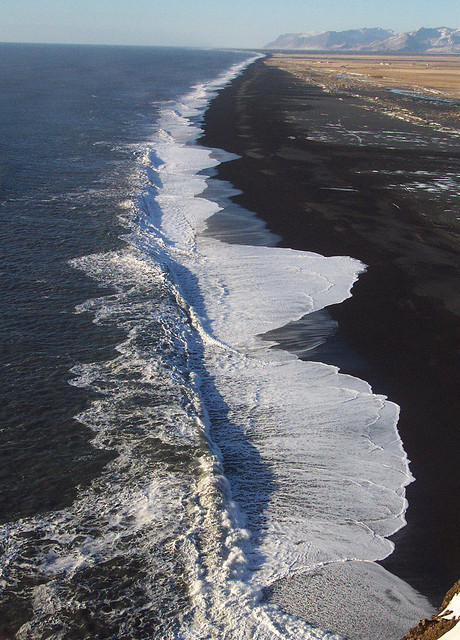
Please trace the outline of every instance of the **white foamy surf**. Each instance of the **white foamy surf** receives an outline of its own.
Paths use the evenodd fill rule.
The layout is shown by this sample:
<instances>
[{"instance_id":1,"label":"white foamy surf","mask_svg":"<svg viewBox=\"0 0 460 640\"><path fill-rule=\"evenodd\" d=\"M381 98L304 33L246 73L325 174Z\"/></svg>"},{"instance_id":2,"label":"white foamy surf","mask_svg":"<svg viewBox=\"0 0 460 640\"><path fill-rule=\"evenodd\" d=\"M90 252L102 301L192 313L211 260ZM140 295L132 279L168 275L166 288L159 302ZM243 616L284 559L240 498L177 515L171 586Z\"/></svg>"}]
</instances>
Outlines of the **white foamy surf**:
<instances>
[{"instance_id":1,"label":"white foamy surf","mask_svg":"<svg viewBox=\"0 0 460 640\"><path fill-rule=\"evenodd\" d=\"M197 172L235 158L229 154L190 145L201 133L196 119L202 112L212 86L186 97L180 108L164 112L154 144L154 161L148 168L152 188L141 200L142 232L133 242L145 248L146 235L154 251L164 252L178 290L201 341L200 354L193 362L199 393L204 403L205 433L218 464L218 476L227 489L219 499L219 510L229 530L223 535L221 523L211 534L215 559L196 559L206 564L205 580L197 580L196 601L203 609L196 620L199 636L212 620L233 637L254 637L254 628L264 638L259 616L274 616L273 611L252 601L254 591L246 592L249 583L259 598L261 588L281 578L333 562L382 559L393 551L387 537L404 525L404 487L412 480L397 429L398 407L382 396L374 395L366 382L339 373L336 368L318 363L304 363L284 352L271 350L261 334L349 297L352 285L365 266L348 257L325 258L319 255L268 246L226 244L206 233L206 221L221 208L201 195L211 181ZM216 505L204 501L203 527ZM209 492L197 483L198 500ZM222 184L222 199L231 188ZM211 483L217 469L209 471Z\"/></svg>"},{"instance_id":2,"label":"white foamy surf","mask_svg":"<svg viewBox=\"0 0 460 640\"><path fill-rule=\"evenodd\" d=\"M312 627L263 601L263 588L280 579L330 564L383 558L393 551L387 537L404 525L404 488L412 479L397 430L398 406L372 393L368 384L321 363L307 363L270 346L261 334L347 298L364 265L348 257L328 257L273 247L273 238L257 226L258 246L224 243L206 232L207 222L221 207L205 196L210 181L222 200L232 192L231 186L213 181L200 173L236 156L194 145L200 134L200 119L214 94L245 67L250 60L210 83L198 86L178 103L165 108L153 138L146 145L140 176L149 179L130 214L125 201L121 207L131 228L125 249L75 260L73 264L116 292L87 302L78 311L92 313L98 324L114 324L127 334L114 360L75 367L73 384L94 391L99 398L78 418L93 430L95 446L116 451L117 456L67 510L17 523L15 530L1 532L8 541L11 566L39 567L40 579L32 589L34 613L16 637L37 638L48 632L51 619L60 623L62 639L77 617L81 600L104 591L105 568L112 576L115 565L122 581L120 600L107 599L108 621L124 612L126 636L174 638L204 639L339 638ZM151 627L160 610L165 620ZM248 228L253 224L253 214L247 212ZM27 544L34 542L33 558Z\"/></svg>"}]
</instances>

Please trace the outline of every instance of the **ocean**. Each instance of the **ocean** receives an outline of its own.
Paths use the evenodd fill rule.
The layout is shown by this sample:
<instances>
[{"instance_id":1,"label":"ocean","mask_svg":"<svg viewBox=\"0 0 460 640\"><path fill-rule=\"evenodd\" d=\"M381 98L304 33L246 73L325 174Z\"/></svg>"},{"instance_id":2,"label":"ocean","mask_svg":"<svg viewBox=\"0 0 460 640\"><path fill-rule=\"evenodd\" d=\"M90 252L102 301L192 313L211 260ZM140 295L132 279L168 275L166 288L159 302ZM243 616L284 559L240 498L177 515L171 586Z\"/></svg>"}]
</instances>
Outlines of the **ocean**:
<instances>
[{"instance_id":1,"label":"ocean","mask_svg":"<svg viewBox=\"0 0 460 640\"><path fill-rule=\"evenodd\" d=\"M189 49L0 44L0 156L2 397L0 491L0 639L162 638L167 639L248 638L339 638L267 602L264 589L285 578L352 561L370 566L394 549L388 538L405 524L405 488L412 478L397 427L399 408L364 382L320 362L305 362L279 348L268 333L312 312L324 312L324 322L312 328L311 344L318 345L329 322L325 308L346 299L365 265L349 256L326 257L277 247L278 240L253 213L231 203L234 186L214 178L215 167L236 157L198 144L203 114L215 94L257 57L249 52Z\"/></svg>"}]
</instances>

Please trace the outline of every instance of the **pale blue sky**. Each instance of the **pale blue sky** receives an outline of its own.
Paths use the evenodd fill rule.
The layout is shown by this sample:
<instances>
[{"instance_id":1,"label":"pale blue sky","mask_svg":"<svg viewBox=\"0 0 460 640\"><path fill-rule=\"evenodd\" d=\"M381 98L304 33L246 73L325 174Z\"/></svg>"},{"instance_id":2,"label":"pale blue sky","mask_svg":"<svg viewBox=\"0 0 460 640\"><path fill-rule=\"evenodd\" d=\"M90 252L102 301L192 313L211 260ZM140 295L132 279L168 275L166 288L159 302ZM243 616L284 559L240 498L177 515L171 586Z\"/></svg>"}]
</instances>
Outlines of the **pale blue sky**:
<instances>
[{"instance_id":1,"label":"pale blue sky","mask_svg":"<svg viewBox=\"0 0 460 640\"><path fill-rule=\"evenodd\" d=\"M152 45L220 47L261 47L282 33L349 29L365 27L379 27L392 29L399 32L412 30L422 26L429 27L447 26L460 28L460 0L139 0L0 0L0 41Z\"/></svg>"}]
</instances>

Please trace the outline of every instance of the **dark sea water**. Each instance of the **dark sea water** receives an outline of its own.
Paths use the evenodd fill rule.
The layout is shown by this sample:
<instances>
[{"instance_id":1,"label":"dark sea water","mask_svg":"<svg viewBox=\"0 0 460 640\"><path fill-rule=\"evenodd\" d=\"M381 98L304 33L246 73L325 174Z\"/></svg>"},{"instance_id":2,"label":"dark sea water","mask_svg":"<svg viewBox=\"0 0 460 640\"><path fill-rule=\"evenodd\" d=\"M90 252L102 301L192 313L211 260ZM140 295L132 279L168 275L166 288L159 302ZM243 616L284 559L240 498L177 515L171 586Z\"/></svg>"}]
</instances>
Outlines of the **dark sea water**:
<instances>
[{"instance_id":1,"label":"dark sea water","mask_svg":"<svg viewBox=\"0 0 460 640\"><path fill-rule=\"evenodd\" d=\"M372 562L392 552L387 537L404 524L404 487L412 479L396 428L398 408L360 381L320 363L303 363L256 337L346 297L363 266L349 257L331 258L276 248L276 240L251 213L225 204L235 190L212 179L213 166L233 158L224 152L195 147L201 117L212 96L252 58L248 52L147 48L0 44L0 217L1 294L0 567L0 639L163 638L335 638L262 602L263 588L278 579L330 563L352 559Z\"/></svg>"},{"instance_id":2,"label":"dark sea water","mask_svg":"<svg viewBox=\"0 0 460 640\"><path fill-rule=\"evenodd\" d=\"M122 245L123 213L119 203L135 195L139 185L135 172L142 145L150 136L161 107L189 90L192 85L214 77L229 66L249 56L241 53L136 48L27 45L0 45L0 106L1 154L0 158L1 352L1 381L2 403L0 484L1 491L0 516L2 523L69 506L80 487L88 485L115 454L110 446L101 450L91 445L92 432L74 417L89 405L91 392L69 385L70 369L78 363L102 362L117 355L114 349L125 334L116 326L96 326L88 314L75 314L75 306L104 293L101 285L70 266L68 260L84 255L113 250ZM30 617L30 606L24 591L20 588L2 598L0 626L7 637Z\"/></svg>"},{"instance_id":3,"label":"dark sea water","mask_svg":"<svg viewBox=\"0 0 460 640\"><path fill-rule=\"evenodd\" d=\"M121 335L116 327L100 329L93 324L90 317L75 314L75 306L101 293L101 287L68 265L70 258L120 247L123 230L120 203L135 196L139 185L135 174L137 160L153 128L161 107L188 91L192 85L212 78L235 62L248 58L247 54L162 49L3 44L0 48L0 107L1 131L0 182L2 309L2 446L2 520L29 515L68 504L79 484L88 482L111 455L96 450L88 444L89 432L73 418L87 403L89 395L69 386L70 368L77 363L111 358Z\"/></svg>"}]
</instances>

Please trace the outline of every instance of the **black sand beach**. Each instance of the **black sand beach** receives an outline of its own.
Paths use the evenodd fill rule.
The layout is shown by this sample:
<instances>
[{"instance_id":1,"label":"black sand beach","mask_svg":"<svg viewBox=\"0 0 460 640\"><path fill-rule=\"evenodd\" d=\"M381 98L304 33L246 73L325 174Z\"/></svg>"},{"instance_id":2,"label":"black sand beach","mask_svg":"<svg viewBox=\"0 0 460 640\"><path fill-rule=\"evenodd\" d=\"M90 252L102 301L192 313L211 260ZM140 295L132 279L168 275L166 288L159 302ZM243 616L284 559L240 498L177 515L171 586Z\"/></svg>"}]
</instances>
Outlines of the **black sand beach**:
<instances>
[{"instance_id":1,"label":"black sand beach","mask_svg":"<svg viewBox=\"0 0 460 640\"><path fill-rule=\"evenodd\" d=\"M347 90L304 84L286 72L258 61L215 98L206 114L202 144L239 154L241 158L218 166L218 177L228 180L243 193L233 200L256 213L282 240L280 245L329 255L350 255L369 266L354 287L352 298L328 310L340 329L318 350L303 353L302 357L339 365L344 370L370 382L375 392L384 394L401 406L399 429L416 481L406 489L409 502L406 526L392 538L397 550L381 564L425 595L435 607L460 574L458 546L458 440L456 430L459 412L457 391L460 299L458 222L459 196L451 183L459 173L458 137L439 127L421 126L384 114ZM276 334L281 346L302 351L302 341L308 340L309 318ZM454 105L450 112L444 105L437 122L452 128ZM415 105L430 120L437 105ZM392 95L396 107L409 98Z\"/></svg>"}]
</instances>

